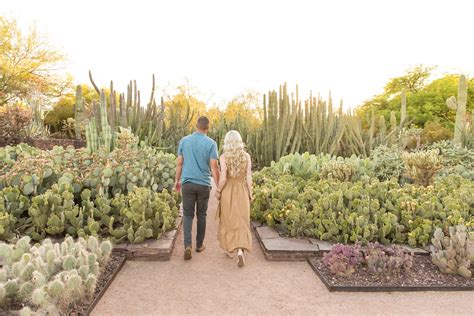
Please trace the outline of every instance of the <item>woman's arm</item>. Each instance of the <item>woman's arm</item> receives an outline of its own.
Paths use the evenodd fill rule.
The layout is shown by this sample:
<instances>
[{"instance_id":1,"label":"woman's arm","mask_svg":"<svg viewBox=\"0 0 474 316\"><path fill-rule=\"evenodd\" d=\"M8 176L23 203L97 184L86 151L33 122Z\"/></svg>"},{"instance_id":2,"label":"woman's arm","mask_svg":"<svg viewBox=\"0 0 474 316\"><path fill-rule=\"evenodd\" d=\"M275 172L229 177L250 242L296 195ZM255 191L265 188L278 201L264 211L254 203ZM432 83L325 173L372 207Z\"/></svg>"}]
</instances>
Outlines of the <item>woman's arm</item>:
<instances>
[{"instance_id":1,"label":"woman's arm","mask_svg":"<svg viewBox=\"0 0 474 316\"><path fill-rule=\"evenodd\" d=\"M249 195L249 199L252 200L253 200L253 187L252 174L251 170L252 168L252 164L250 155L247 152L247 159L248 159L246 175L246 179Z\"/></svg>"},{"instance_id":2,"label":"woman's arm","mask_svg":"<svg viewBox=\"0 0 474 316\"><path fill-rule=\"evenodd\" d=\"M219 183L216 191L216 196L219 200L220 198L221 192L226 183L227 173L225 158L223 155L220 158L220 168L221 166Z\"/></svg>"}]
</instances>

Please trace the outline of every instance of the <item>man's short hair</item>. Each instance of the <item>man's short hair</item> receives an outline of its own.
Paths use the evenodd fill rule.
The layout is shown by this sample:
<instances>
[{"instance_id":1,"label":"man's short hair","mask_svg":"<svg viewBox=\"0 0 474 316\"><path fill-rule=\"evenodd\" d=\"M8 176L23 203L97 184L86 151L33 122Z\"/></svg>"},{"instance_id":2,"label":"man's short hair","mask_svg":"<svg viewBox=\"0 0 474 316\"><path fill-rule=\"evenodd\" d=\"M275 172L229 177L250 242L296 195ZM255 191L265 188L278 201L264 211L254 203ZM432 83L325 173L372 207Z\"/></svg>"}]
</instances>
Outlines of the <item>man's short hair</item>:
<instances>
[{"instance_id":1,"label":"man's short hair","mask_svg":"<svg viewBox=\"0 0 474 316\"><path fill-rule=\"evenodd\" d=\"M210 124L209 120L206 116L202 116L198 118L196 127L201 130L209 130L209 126Z\"/></svg>"}]
</instances>

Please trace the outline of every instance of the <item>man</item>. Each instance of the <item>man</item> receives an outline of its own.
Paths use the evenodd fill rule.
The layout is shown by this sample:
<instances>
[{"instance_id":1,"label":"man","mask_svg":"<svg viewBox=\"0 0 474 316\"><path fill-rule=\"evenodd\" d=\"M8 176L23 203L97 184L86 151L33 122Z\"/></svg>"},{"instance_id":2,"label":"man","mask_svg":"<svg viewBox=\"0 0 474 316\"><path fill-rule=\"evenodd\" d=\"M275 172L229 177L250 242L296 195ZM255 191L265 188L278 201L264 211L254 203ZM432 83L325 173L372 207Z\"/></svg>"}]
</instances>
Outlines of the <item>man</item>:
<instances>
[{"instance_id":1,"label":"man","mask_svg":"<svg viewBox=\"0 0 474 316\"><path fill-rule=\"evenodd\" d=\"M202 252L205 248L204 241L206 226L206 220L208 204L211 188L211 171L215 184L219 183L218 155L216 142L207 136L209 128L209 119L204 116L200 116L196 124L197 131L192 134L182 138L179 144L175 185L176 192L182 192L183 208L183 220L184 242L185 250L183 259L188 260L192 258L192 226L195 213L197 217L196 252Z\"/></svg>"}]
</instances>

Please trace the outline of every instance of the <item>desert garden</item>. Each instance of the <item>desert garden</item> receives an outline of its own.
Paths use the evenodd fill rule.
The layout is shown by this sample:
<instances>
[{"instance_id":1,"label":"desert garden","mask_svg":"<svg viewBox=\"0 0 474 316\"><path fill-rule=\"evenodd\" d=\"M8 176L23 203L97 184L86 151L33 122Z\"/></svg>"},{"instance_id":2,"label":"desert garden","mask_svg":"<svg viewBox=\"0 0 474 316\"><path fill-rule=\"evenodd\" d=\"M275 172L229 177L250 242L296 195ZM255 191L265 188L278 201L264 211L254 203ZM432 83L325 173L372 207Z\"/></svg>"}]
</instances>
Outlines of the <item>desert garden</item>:
<instances>
[{"instance_id":1,"label":"desert garden","mask_svg":"<svg viewBox=\"0 0 474 316\"><path fill-rule=\"evenodd\" d=\"M0 314L17 315L139 314L226 313L269 313L272 308L283 313L314 313L322 309L323 313L363 313L372 296L377 301L366 309L373 314L385 306L416 308L421 300L437 301L430 307L464 315L473 310L474 279L474 79L454 73L432 80L431 68L420 65L407 70L403 76L389 79L384 92L352 110L328 97L285 84L265 93L248 93L237 96L223 107L211 107L182 85L171 96L159 96L153 75L150 96L141 95L136 81L130 81L125 92L117 91L113 83L96 82L89 70L89 83L74 85L46 68L58 62L60 56L37 45L22 50L23 46L40 39L13 32L15 21L0 17L2 35L12 40L2 46L0 91ZM251 217L254 239L249 266L237 273L219 251L215 237L215 222L208 220L208 249L190 264L182 261L180 194L173 192L178 141L193 130L196 117L206 115L212 120L209 135L221 146L225 133L233 128L241 132L254 163ZM41 52L42 60L28 57L17 63L15 58L30 51ZM233 293L241 309L235 310L225 292ZM208 217L213 220L217 202L212 198ZM186 290L198 293L193 302L187 302ZM425 304L422 314L435 311ZM62 87L61 92L51 98L51 93ZM406 296L409 291L424 292ZM450 301L455 307L446 309Z\"/></svg>"}]
</instances>

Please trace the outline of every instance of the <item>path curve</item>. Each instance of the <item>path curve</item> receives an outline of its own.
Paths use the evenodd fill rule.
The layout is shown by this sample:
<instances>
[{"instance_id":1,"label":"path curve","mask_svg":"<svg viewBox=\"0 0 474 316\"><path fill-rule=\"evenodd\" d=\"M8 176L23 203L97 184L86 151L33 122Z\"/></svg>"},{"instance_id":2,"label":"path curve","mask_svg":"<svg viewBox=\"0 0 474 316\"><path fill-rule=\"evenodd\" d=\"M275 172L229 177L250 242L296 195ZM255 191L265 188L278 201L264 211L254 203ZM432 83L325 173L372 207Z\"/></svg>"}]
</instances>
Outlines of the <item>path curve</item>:
<instances>
[{"instance_id":1,"label":"path curve","mask_svg":"<svg viewBox=\"0 0 474 316\"><path fill-rule=\"evenodd\" d=\"M202 253L193 252L193 260L183 261L183 238L181 230L169 262L149 262L127 261L125 265L94 310L93 315L150 315L217 314L221 315L234 314L271 315L280 314L343 315L471 315L474 310L474 292L419 292L397 293L329 293L306 262L267 262L254 235L253 240L253 252L247 256L247 264L243 269L238 268L234 259L227 258L219 248L216 238L218 224L213 220L217 204L212 192L209 206L206 239L207 249Z\"/></svg>"}]
</instances>

